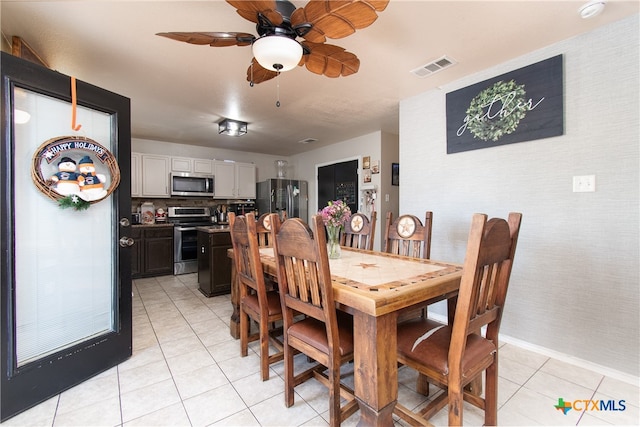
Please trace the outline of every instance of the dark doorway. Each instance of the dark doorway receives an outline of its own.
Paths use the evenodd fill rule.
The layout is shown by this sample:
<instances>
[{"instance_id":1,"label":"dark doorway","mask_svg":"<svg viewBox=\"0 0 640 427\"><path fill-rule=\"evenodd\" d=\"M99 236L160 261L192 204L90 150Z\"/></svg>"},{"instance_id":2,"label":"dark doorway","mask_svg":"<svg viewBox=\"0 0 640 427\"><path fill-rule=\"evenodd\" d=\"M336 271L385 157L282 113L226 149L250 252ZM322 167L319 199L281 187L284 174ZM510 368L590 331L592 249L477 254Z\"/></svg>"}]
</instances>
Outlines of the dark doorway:
<instances>
[{"instance_id":1,"label":"dark doorway","mask_svg":"<svg viewBox=\"0 0 640 427\"><path fill-rule=\"evenodd\" d=\"M73 80L67 76L2 52L2 123L0 173L0 227L1 241L0 344L1 378L0 421L5 420L129 358L132 351L131 249L129 245L131 205L130 178L131 145L130 99L80 81L72 88ZM109 189L109 195L93 199L88 209L61 208L50 191L53 184L38 189L25 159L31 158L40 172L47 159L57 166L79 160L101 169L103 156L109 165L109 178L99 178ZM77 89L78 119L83 124L82 133L76 133L69 127L73 88ZM56 147L40 156L39 148L61 137L74 141ZM30 113L27 122L17 121L18 111ZM81 193L73 192L67 198L77 205ZM86 136L102 146L79 141Z\"/></svg>"},{"instance_id":2,"label":"dark doorway","mask_svg":"<svg viewBox=\"0 0 640 427\"><path fill-rule=\"evenodd\" d=\"M330 201L341 199L347 204L353 213L358 212L358 160L349 161L323 166L318 168L318 208L321 209Z\"/></svg>"}]
</instances>

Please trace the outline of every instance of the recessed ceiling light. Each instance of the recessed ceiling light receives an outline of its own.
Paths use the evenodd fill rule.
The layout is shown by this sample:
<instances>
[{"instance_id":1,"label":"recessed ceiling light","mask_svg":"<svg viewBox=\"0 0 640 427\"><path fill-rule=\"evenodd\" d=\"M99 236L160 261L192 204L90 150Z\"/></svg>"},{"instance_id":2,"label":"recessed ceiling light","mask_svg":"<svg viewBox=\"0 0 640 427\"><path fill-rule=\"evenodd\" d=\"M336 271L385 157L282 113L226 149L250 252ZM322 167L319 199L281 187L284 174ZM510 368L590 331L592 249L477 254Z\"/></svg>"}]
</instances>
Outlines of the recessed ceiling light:
<instances>
[{"instance_id":1,"label":"recessed ceiling light","mask_svg":"<svg viewBox=\"0 0 640 427\"><path fill-rule=\"evenodd\" d=\"M582 18L585 19L591 18L599 14L603 11L606 2L601 0L592 0L579 8L579 13Z\"/></svg>"},{"instance_id":2,"label":"recessed ceiling light","mask_svg":"<svg viewBox=\"0 0 640 427\"><path fill-rule=\"evenodd\" d=\"M318 141L314 138L305 138L305 139L298 141L298 143L305 144L306 144Z\"/></svg>"}]
</instances>

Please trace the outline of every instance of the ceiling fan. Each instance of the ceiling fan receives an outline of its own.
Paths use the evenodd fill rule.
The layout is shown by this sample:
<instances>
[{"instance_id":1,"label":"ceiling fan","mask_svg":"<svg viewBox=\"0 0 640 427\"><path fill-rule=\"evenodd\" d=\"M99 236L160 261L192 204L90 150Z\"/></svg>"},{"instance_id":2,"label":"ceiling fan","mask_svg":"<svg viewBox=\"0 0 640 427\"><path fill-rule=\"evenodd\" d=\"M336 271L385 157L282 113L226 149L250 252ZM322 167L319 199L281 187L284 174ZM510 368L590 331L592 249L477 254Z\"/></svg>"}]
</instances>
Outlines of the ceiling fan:
<instances>
[{"instance_id":1,"label":"ceiling fan","mask_svg":"<svg viewBox=\"0 0 640 427\"><path fill-rule=\"evenodd\" d=\"M282 72L304 65L310 72L331 77L348 76L358 71L360 62L356 55L338 46L324 43L327 38L337 39L345 37L372 24L377 18L377 13L385 9L390 0L310 0L304 7L296 8L289 0L226 0L229 4L236 8L239 15L255 24L259 37L243 32L169 32L156 34L178 41L199 45L208 45L214 47L239 46L252 46L254 58L247 71L247 80L251 85L272 79ZM297 38L303 39L300 43Z\"/></svg>"}]
</instances>

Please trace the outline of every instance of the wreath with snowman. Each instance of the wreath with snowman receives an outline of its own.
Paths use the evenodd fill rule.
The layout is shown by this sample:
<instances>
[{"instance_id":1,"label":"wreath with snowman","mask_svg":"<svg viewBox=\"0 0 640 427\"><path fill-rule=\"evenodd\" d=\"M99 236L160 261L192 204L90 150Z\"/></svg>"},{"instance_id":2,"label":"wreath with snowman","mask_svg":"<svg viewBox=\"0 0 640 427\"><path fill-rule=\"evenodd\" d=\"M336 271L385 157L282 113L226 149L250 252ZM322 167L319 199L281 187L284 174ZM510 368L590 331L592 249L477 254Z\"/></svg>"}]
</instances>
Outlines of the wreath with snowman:
<instances>
[{"instance_id":1,"label":"wreath with snowman","mask_svg":"<svg viewBox=\"0 0 640 427\"><path fill-rule=\"evenodd\" d=\"M115 158L104 146L86 137L66 136L53 138L42 144L34 154L31 173L33 181L38 189L47 196L56 201L61 208L71 208L77 210L86 210L94 203L101 201L112 193L118 186L120 179L119 167Z\"/></svg>"}]
</instances>

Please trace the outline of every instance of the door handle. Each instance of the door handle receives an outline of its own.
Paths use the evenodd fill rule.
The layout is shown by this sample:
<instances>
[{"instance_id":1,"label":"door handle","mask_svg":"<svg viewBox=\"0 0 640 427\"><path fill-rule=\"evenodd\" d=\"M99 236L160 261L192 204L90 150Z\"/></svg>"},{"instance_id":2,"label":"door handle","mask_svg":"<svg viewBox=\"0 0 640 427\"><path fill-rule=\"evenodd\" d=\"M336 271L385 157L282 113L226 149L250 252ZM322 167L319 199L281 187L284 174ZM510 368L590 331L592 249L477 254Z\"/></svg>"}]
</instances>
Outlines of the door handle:
<instances>
[{"instance_id":1,"label":"door handle","mask_svg":"<svg viewBox=\"0 0 640 427\"><path fill-rule=\"evenodd\" d=\"M132 246L135 242L133 238L129 237L121 237L119 241L120 246L124 248L124 247L128 247Z\"/></svg>"},{"instance_id":2,"label":"door handle","mask_svg":"<svg viewBox=\"0 0 640 427\"><path fill-rule=\"evenodd\" d=\"M120 219L119 224L123 227L125 227L130 226L130 222L128 218L123 217L123 218Z\"/></svg>"}]
</instances>

